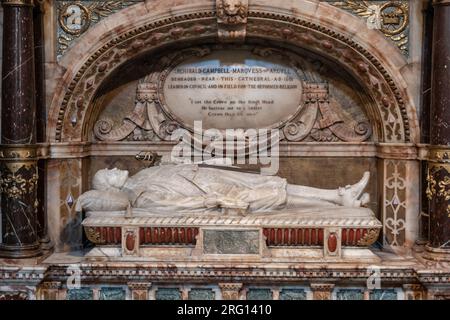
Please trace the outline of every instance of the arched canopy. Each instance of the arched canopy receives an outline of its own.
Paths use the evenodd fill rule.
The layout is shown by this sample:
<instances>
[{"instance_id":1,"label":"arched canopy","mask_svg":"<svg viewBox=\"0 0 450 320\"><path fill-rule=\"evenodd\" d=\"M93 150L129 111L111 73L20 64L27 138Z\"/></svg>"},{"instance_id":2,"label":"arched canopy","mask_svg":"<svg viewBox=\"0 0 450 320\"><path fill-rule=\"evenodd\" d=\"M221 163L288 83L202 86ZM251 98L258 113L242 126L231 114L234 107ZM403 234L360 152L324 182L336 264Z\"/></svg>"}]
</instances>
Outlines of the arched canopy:
<instances>
[{"instance_id":1,"label":"arched canopy","mask_svg":"<svg viewBox=\"0 0 450 320\"><path fill-rule=\"evenodd\" d=\"M399 70L407 63L398 50L378 31L368 29L363 20L330 5L316 0L274 2L269 0L249 0L249 12L246 30L248 39L268 40L306 49L337 63L348 71L362 86L375 103L369 113L372 123L379 128L379 142L400 143L417 142L419 136L416 112L406 81ZM95 114L93 99L98 89L119 68L129 61L141 55L172 44L218 40L218 27L214 0L155 0L137 4L108 17L84 34L59 62L67 70L53 97L49 115L48 136L49 142L87 141L92 120L91 115Z\"/></svg>"}]
</instances>

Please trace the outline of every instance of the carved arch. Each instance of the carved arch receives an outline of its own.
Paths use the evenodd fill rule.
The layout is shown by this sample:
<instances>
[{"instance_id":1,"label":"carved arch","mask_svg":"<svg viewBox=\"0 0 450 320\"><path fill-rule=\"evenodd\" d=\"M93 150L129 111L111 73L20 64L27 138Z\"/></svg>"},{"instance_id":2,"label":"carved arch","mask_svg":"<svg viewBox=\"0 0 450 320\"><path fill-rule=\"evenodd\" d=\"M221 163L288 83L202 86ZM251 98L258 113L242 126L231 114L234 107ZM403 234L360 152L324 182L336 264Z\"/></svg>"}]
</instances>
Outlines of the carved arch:
<instances>
[{"instance_id":1,"label":"carved arch","mask_svg":"<svg viewBox=\"0 0 450 320\"><path fill-rule=\"evenodd\" d=\"M160 10L151 10L148 3L132 6L106 19L120 21L121 17L140 16L135 22L124 20L111 30L101 30L105 26L96 26L85 35L66 57L66 62L72 59L80 59L80 64L66 72L64 79L52 102L48 132L49 142L86 141L93 122L91 106L96 92L101 85L115 70L126 62L146 52L157 49L169 44L199 40L216 41L218 36L217 21L214 1L200 0L193 3L187 0L184 6L172 6L170 2L161 0L150 3ZM267 0L257 0L249 3L247 27L247 37L252 38L279 41L315 52L341 65L363 84L368 93L376 103L376 110L370 110L373 117L372 121L381 126L380 142L405 143L417 140L417 122L415 110L405 86L405 82L389 57L371 54L370 44L354 40L354 35L344 31L348 25L357 27L361 22L352 16L328 5L312 0L306 1L311 5L324 8L335 18L335 25L331 26L322 21L315 21L311 8L298 4L297 10L282 10L269 7ZM90 43L94 36L101 40L94 49ZM376 31L366 30L376 38Z\"/></svg>"}]
</instances>

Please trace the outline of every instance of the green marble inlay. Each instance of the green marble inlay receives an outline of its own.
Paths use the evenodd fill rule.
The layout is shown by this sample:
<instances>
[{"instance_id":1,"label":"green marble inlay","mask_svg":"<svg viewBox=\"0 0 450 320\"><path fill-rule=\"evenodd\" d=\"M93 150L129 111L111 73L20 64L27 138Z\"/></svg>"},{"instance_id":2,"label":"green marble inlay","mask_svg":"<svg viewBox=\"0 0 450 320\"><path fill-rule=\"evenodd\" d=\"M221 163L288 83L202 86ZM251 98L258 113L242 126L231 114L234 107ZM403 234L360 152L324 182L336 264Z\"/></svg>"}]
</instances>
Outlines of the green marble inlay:
<instances>
[{"instance_id":1,"label":"green marble inlay","mask_svg":"<svg viewBox=\"0 0 450 320\"><path fill-rule=\"evenodd\" d=\"M99 299L102 300L125 300L125 296L126 294L124 289L122 288L117 287L117 288L110 287L108 288L103 288L101 289Z\"/></svg>"},{"instance_id":2,"label":"green marble inlay","mask_svg":"<svg viewBox=\"0 0 450 320\"><path fill-rule=\"evenodd\" d=\"M66 297L67 300L93 300L93 293L92 289L88 288L82 288L78 289L68 289Z\"/></svg>"},{"instance_id":3,"label":"green marble inlay","mask_svg":"<svg viewBox=\"0 0 450 320\"><path fill-rule=\"evenodd\" d=\"M388 290L381 289L377 289L370 292L370 300L397 300L397 292L393 289L386 289Z\"/></svg>"},{"instance_id":4,"label":"green marble inlay","mask_svg":"<svg viewBox=\"0 0 450 320\"><path fill-rule=\"evenodd\" d=\"M336 294L337 301L338 300L363 300L364 298L364 294L362 290L358 289L340 289Z\"/></svg>"},{"instance_id":5,"label":"green marble inlay","mask_svg":"<svg viewBox=\"0 0 450 320\"><path fill-rule=\"evenodd\" d=\"M188 298L190 300L215 300L215 292L210 289L192 289L189 291Z\"/></svg>"},{"instance_id":6,"label":"green marble inlay","mask_svg":"<svg viewBox=\"0 0 450 320\"><path fill-rule=\"evenodd\" d=\"M271 289L249 289L247 295L247 300L271 300L274 298L273 297Z\"/></svg>"},{"instance_id":7,"label":"green marble inlay","mask_svg":"<svg viewBox=\"0 0 450 320\"><path fill-rule=\"evenodd\" d=\"M280 300L305 300L307 299L305 290L301 289L282 289L280 293Z\"/></svg>"},{"instance_id":8,"label":"green marble inlay","mask_svg":"<svg viewBox=\"0 0 450 320\"><path fill-rule=\"evenodd\" d=\"M179 289L175 288L161 288L156 291L156 297L155 295L156 300L181 300L181 293Z\"/></svg>"},{"instance_id":9,"label":"green marble inlay","mask_svg":"<svg viewBox=\"0 0 450 320\"><path fill-rule=\"evenodd\" d=\"M259 254L260 234L258 230L204 230L204 253L209 254Z\"/></svg>"}]
</instances>

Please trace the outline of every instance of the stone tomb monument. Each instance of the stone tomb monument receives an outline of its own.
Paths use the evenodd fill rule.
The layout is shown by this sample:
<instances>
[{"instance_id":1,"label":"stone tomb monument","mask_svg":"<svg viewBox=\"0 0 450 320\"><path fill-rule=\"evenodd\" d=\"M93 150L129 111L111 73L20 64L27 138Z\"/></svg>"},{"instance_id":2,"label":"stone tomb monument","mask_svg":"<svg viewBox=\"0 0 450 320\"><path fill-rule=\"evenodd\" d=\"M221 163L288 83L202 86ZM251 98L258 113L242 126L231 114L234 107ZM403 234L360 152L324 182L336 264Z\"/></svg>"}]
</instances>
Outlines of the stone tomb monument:
<instances>
[{"instance_id":1,"label":"stone tomb monument","mask_svg":"<svg viewBox=\"0 0 450 320\"><path fill-rule=\"evenodd\" d=\"M369 203L370 195L364 192L370 177L369 171L355 184L328 190L290 184L283 178L246 172L231 166L207 166L202 158L200 162L185 164L168 161L142 170L130 177L128 171L116 169L98 171L93 178L92 189L78 198L77 211L85 210L87 218L82 222L88 239L98 246L87 255L96 258L125 259L281 259L376 260L367 248L376 241L382 226L370 209L363 207ZM94 127L95 138L101 141L171 141L179 128L191 133L196 130L195 123L201 121L201 134L214 141L215 157L224 145L222 139L227 138L227 129L242 130L275 130L279 135L264 147L268 150L281 140L291 142L313 140L328 135L332 141L361 142L372 136L370 126L364 118L354 120L336 100L329 96L327 83L313 75L311 63L293 54L270 48L213 46L193 48L165 56L156 64L158 68L141 80L137 87L136 102L133 112L119 121L102 114ZM267 151L260 148L260 138L246 144L246 156L252 150L257 153ZM205 152L204 141L196 141L193 146Z\"/></svg>"}]
</instances>

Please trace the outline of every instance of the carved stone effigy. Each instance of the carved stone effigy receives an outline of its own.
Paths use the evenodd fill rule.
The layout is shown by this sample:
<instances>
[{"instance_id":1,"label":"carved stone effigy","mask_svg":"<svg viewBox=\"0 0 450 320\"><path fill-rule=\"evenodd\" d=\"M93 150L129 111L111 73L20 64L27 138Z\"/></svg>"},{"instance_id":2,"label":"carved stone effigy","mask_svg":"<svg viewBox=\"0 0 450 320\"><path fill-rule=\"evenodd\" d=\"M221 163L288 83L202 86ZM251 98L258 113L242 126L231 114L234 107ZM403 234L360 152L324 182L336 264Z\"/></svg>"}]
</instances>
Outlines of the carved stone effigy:
<instances>
[{"instance_id":1,"label":"carved stone effigy","mask_svg":"<svg viewBox=\"0 0 450 320\"><path fill-rule=\"evenodd\" d=\"M287 184L286 180L278 177L272 177L193 165L161 165L143 170L132 177L128 177L128 172L120 170L100 170L94 177L94 189L85 193L78 199L77 208L87 210L87 217L83 223L88 240L99 246L114 246L120 251L112 252L107 256L146 257L154 255L159 246L167 246L191 248L187 256L217 257L231 255L269 257L277 254L272 248L315 249L321 252L320 258L341 259L345 248L366 248L376 241L382 226L370 209L360 207L369 201L369 194L362 194L370 176L366 174L357 184L334 190L325 190Z\"/></svg>"}]
</instances>

